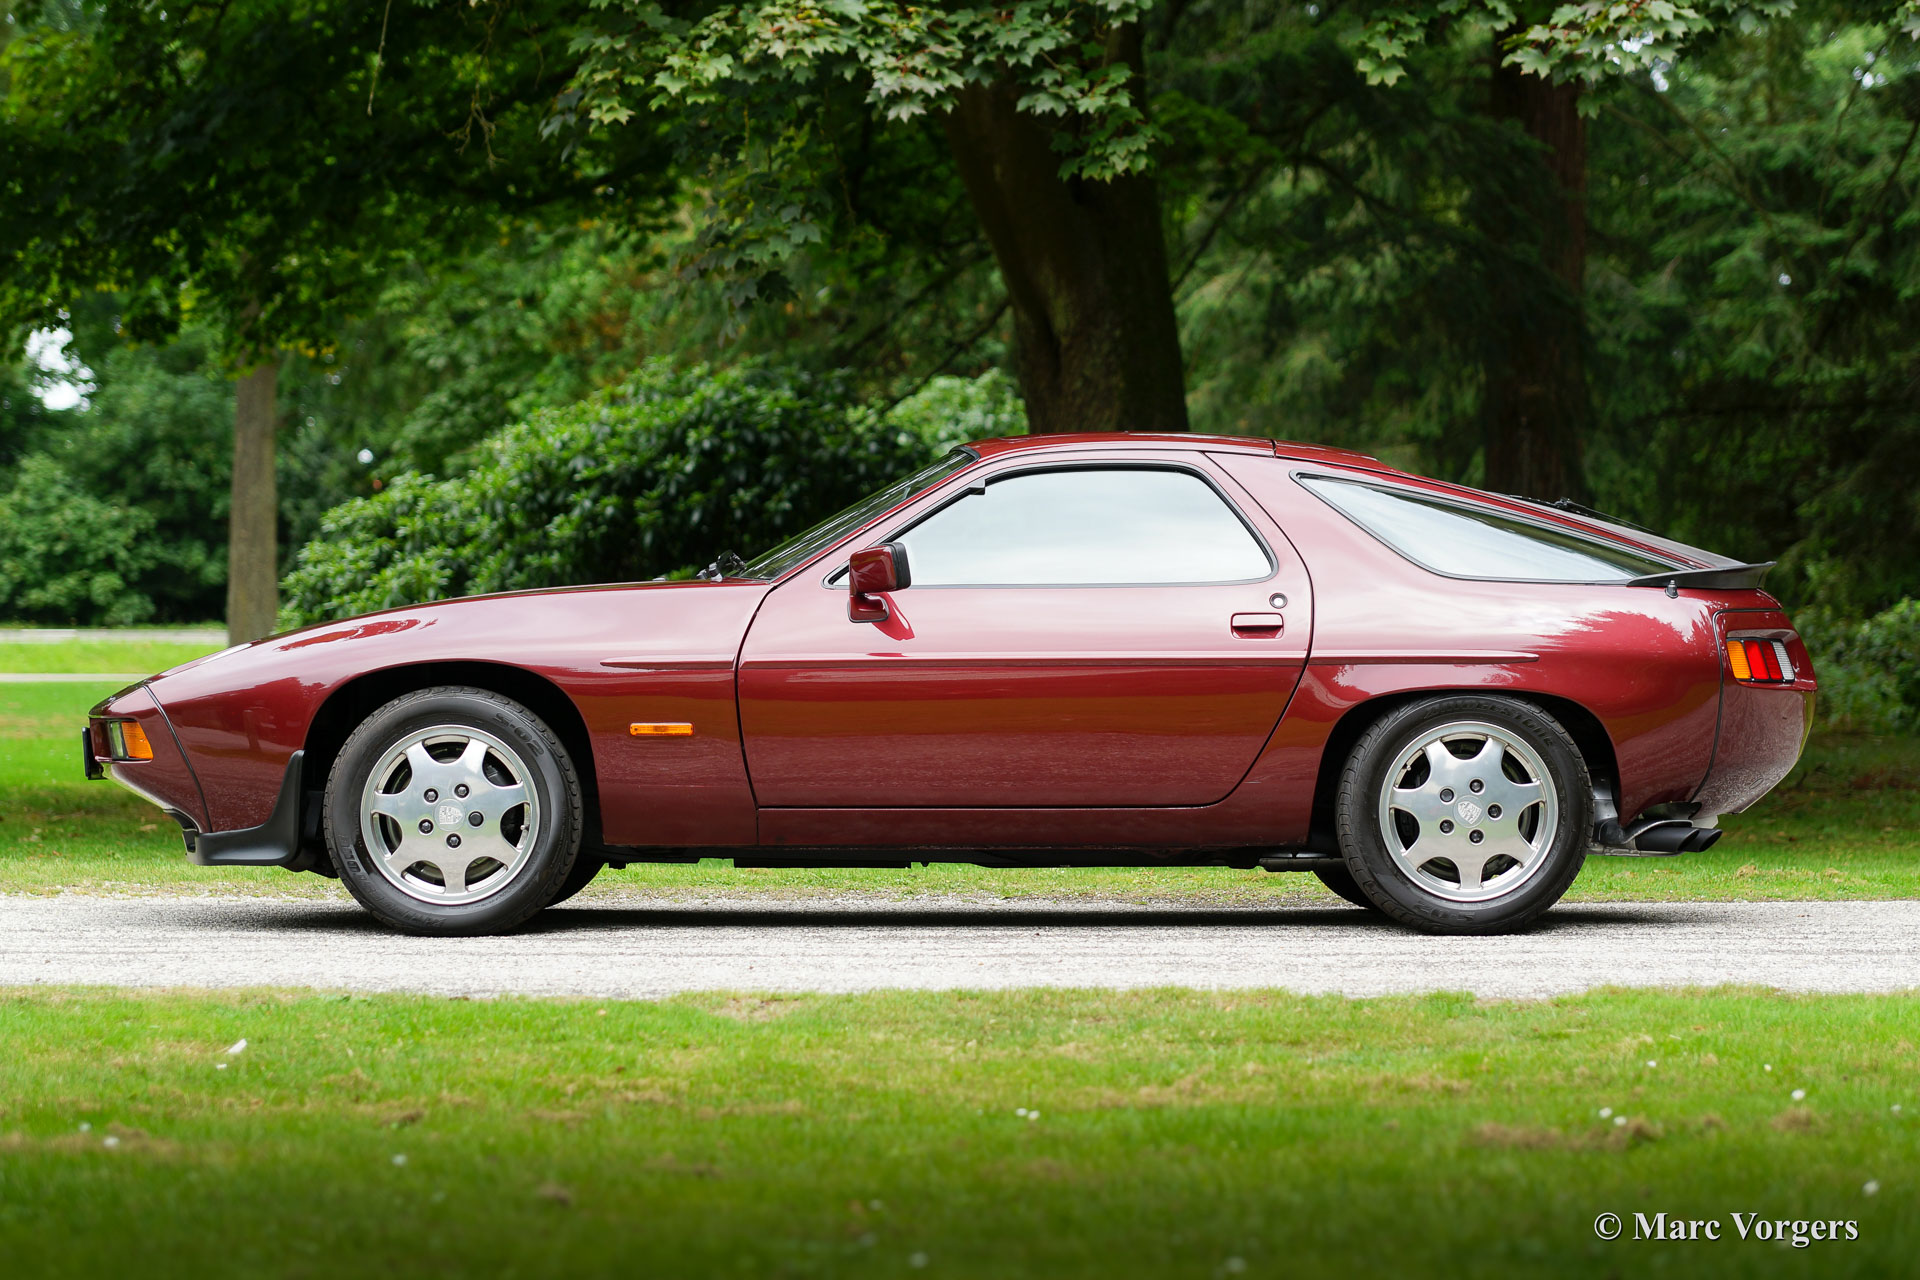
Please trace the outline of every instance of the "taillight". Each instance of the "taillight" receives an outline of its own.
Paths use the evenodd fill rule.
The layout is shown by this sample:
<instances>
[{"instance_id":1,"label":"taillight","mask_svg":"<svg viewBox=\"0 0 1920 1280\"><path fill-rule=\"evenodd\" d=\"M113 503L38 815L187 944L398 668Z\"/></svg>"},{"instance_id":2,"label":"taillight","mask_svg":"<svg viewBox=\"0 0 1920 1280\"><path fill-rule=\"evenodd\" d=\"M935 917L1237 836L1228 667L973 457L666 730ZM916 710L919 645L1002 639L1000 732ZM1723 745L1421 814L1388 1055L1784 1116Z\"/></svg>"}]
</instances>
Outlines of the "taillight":
<instances>
[{"instance_id":1,"label":"taillight","mask_svg":"<svg viewBox=\"0 0 1920 1280\"><path fill-rule=\"evenodd\" d=\"M1784 641L1759 639L1731 639L1726 642L1726 656L1729 669L1736 681L1752 684L1784 684L1794 681L1794 669Z\"/></svg>"}]
</instances>

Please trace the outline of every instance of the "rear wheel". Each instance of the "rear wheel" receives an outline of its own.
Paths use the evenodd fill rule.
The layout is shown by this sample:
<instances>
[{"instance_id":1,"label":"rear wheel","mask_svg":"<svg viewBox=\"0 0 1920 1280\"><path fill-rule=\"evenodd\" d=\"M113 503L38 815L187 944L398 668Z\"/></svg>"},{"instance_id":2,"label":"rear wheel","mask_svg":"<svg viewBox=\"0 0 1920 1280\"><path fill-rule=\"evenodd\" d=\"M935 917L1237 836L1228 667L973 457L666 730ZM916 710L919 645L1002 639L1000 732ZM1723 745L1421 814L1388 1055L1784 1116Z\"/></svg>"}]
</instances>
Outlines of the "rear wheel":
<instances>
[{"instance_id":1,"label":"rear wheel","mask_svg":"<svg viewBox=\"0 0 1920 1280\"><path fill-rule=\"evenodd\" d=\"M1336 820L1340 847L1356 887L1384 913L1403 923L1434 933L1485 934L1521 929L1559 900L1581 868L1593 824L1589 770L1569 734L1545 711L1517 699L1494 696L1456 696L1429 699L1392 712L1360 738L1350 758L1337 799Z\"/></svg>"},{"instance_id":2,"label":"rear wheel","mask_svg":"<svg viewBox=\"0 0 1920 1280\"><path fill-rule=\"evenodd\" d=\"M362 905L388 925L411 933L445 935L496 933L514 928L554 901L567 884L579 854L583 805L578 775L559 740L540 719L512 699L472 687L439 687L401 696L372 714L346 740L330 774L325 803L326 840L343 882Z\"/></svg>"}]
</instances>

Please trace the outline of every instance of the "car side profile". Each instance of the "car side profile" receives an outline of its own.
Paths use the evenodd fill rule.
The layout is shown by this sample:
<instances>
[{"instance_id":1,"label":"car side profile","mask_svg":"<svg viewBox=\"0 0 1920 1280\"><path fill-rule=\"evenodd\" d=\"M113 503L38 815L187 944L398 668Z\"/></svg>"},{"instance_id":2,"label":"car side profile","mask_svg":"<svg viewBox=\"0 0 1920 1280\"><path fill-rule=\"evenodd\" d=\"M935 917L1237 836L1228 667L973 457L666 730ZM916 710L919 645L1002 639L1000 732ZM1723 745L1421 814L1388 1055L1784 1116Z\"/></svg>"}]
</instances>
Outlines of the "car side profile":
<instances>
[{"instance_id":1,"label":"car side profile","mask_svg":"<svg viewBox=\"0 0 1920 1280\"><path fill-rule=\"evenodd\" d=\"M470 934L513 929L609 867L723 857L740 866L891 867L946 860L999 866L1200 865L1314 873L1346 900L1431 933L1478 934L1522 928L1560 899L1590 852L1668 856L1710 847L1721 815L1745 809L1786 776L1805 742L1817 687L1804 644L1752 566L1572 510L1431 481L1349 451L1246 438L1078 434L973 443L747 563L727 555L698 580L565 588L444 601L315 626L228 650L135 684L92 709L83 764L153 800L181 824L192 861L335 874L374 916L409 933Z\"/></svg>"}]
</instances>

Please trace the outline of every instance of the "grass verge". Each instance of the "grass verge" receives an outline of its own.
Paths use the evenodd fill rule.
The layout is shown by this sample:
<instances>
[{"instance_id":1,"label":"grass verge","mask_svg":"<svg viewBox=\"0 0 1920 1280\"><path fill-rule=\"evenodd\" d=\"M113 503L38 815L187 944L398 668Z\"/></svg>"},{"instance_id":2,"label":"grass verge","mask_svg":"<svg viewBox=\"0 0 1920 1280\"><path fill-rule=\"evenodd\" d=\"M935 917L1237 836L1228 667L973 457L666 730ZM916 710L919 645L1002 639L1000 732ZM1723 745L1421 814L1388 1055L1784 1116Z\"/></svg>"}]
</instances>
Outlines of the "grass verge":
<instances>
[{"instance_id":1,"label":"grass verge","mask_svg":"<svg viewBox=\"0 0 1920 1280\"><path fill-rule=\"evenodd\" d=\"M1919 998L1801 997L1726 989L1683 993L1606 992L1542 1003L1483 1003L1459 995L1361 1001L1256 993L1035 991L778 998L718 994L650 1004L40 990L0 994L0 1230L9 1275L783 1275L1076 1276L1674 1274L1806 1276L1907 1273L1920 1242ZM1733 1211L1772 1220L1855 1222L1859 1239L1798 1248L1737 1238ZM1633 1213L1721 1222L1721 1241L1632 1241ZM1628 1239L1598 1241L1592 1223L1607 1210L1626 1217Z\"/></svg>"},{"instance_id":2,"label":"grass verge","mask_svg":"<svg viewBox=\"0 0 1920 1280\"><path fill-rule=\"evenodd\" d=\"M9 642L0 634L0 673L27 674L79 674L91 672L111 672L131 675L156 674L224 647L224 636L211 637L208 643L140 642L88 639L77 639L63 643Z\"/></svg>"},{"instance_id":3,"label":"grass verge","mask_svg":"<svg viewBox=\"0 0 1920 1280\"><path fill-rule=\"evenodd\" d=\"M1920 741L1906 739L1818 736L1790 778L1749 813L1724 819L1728 834L1712 852L1665 859L1590 858L1568 898L1573 901L1679 901L1920 897ZM269 870L196 868L185 863L177 830L155 808L110 784L84 782L79 771L77 736L88 707L115 688L112 681L95 684L0 684L0 892L166 892L330 896L341 892L330 880ZM598 896L876 893L894 898L928 893L1234 903L1332 901L1313 877L1206 868L1017 870L940 866L904 871L742 870L720 860L691 866L645 866L605 874L587 893Z\"/></svg>"}]
</instances>

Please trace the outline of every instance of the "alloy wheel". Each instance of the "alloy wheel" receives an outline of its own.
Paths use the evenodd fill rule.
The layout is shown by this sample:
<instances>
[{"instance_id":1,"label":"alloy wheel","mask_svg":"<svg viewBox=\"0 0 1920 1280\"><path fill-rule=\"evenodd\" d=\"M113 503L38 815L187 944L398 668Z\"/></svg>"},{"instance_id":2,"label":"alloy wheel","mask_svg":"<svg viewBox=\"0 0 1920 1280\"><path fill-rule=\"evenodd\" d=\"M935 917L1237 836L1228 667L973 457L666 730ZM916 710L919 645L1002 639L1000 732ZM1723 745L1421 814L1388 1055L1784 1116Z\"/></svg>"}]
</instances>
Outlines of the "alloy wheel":
<instances>
[{"instance_id":1,"label":"alloy wheel","mask_svg":"<svg viewBox=\"0 0 1920 1280\"><path fill-rule=\"evenodd\" d=\"M1424 891L1454 902L1487 902L1522 888L1546 863L1559 829L1560 803L1552 778L1539 752L1512 730L1488 722L1463 720L1444 724L1423 733L1396 756L1381 787L1376 814L1386 849L1399 869Z\"/></svg>"},{"instance_id":2,"label":"alloy wheel","mask_svg":"<svg viewBox=\"0 0 1920 1280\"><path fill-rule=\"evenodd\" d=\"M498 894L514 881L527 864L540 836L541 815L526 763L506 741L466 725L441 725L411 732L392 745L368 775L361 794L359 830L372 861L383 877L403 892L420 901L443 905L472 903Z\"/></svg>"}]
</instances>

